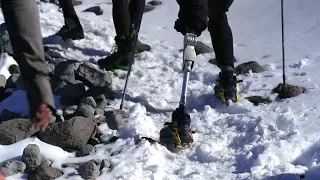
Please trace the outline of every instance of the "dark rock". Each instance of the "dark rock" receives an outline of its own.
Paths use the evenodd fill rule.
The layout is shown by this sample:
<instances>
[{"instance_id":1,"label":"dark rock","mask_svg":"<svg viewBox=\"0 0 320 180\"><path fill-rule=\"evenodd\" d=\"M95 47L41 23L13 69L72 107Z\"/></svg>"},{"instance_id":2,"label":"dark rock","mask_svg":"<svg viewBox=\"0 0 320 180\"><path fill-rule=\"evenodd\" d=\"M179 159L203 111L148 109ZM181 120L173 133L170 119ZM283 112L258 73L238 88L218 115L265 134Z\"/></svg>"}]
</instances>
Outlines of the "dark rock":
<instances>
[{"instance_id":1,"label":"dark rock","mask_svg":"<svg viewBox=\"0 0 320 180\"><path fill-rule=\"evenodd\" d=\"M152 11L154 8L155 10L155 7L149 4L146 4L144 9L144 13Z\"/></svg>"},{"instance_id":2,"label":"dark rock","mask_svg":"<svg viewBox=\"0 0 320 180\"><path fill-rule=\"evenodd\" d=\"M33 172L29 174L28 180L53 180L58 178L63 175L62 174L58 169L56 169L51 167L47 164L45 163L40 166L37 167Z\"/></svg>"},{"instance_id":3,"label":"dark rock","mask_svg":"<svg viewBox=\"0 0 320 180\"><path fill-rule=\"evenodd\" d=\"M76 77L79 81L80 80L90 87L94 86L103 87L111 85L112 81L112 78L110 74L107 74L105 73L101 70L96 68L92 65L88 63L83 63L85 64L80 65L77 71L76 72Z\"/></svg>"},{"instance_id":4,"label":"dark rock","mask_svg":"<svg viewBox=\"0 0 320 180\"><path fill-rule=\"evenodd\" d=\"M99 124L106 123L107 121L107 117L103 116L101 116L96 119Z\"/></svg>"},{"instance_id":5,"label":"dark rock","mask_svg":"<svg viewBox=\"0 0 320 180\"><path fill-rule=\"evenodd\" d=\"M162 2L158 0L153 0L147 3L148 4L149 4L153 6L157 6L162 4Z\"/></svg>"},{"instance_id":6,"label":"dark rock","mask_svg":"<svg viewBox=\"0 0 320 180\"><path fill-rule=\"evenodd\" d=\"M111 168L111 164L107 159L103 159L105 160L102 160L100 167L100 171L101 170L104 168L109 168L107 169Z\"/></svg>"},{"instance_id":7,"label":"dark rock","mask_svg":"<svg viewBox=\"0 0 320 180\"><path fill-rule=\"evenodd\" d=\"M80 176L84 179L95 179L100 175L100 171L96 164L92 161L88 161L88 162L81 165L80 166L78 171Z\"/></svg>"},{"instance_id":8,"label":"dark rock","mask_svg":"<svg viewBox=\"0 0 320 180\"><path fill-rule=\"evenodd\" d=\"M28 138L37 132L38 130L32 127L32 124L30 120L26 119L14 119L0 123L0 144L3 145L7 145L12 144L24 139Z\"/></svg>"},{"instance_id":9,"label":"dark rock","mask_svg":"<svg viewBox=\"0 0 320 180\"><path fill-rule=\"evenodd\" d=\"M95 150L93 146L90 144L86 144L85 146L80 149L81 150L77 152L77 156L80 157L88 156L89 155L95 154Z\"/></svg>"},{"instance_id":10,"label":"dark rock","mask_svg":"<svg viewBox=\"0 0 320 180\"><path fill-rule=\"evenodd\" d=\"M92 96L94 98L98 105L99 107L99 100L102 100L101 96L103 95L105 100L106 98L111 99L115 98L114 97L114 93L115 94L111 87L111 86L100 87L94 86L95 87L90 87L86 92L85 96Z\"/></svg>"},{"instance_id":11,"label":"dark rock","mask_svg":"<svg viewBox=\"0 0 320 180\"><path fill-rule=\"evenodd\" d=\"M196 55L207 53L212 53L213 51L213 49L207 45L200 41L198 41L196 47L195 46Z\"/></svg>"},{"instance_id":12,"label":"dark rock","mask_svg":"<svg viewBox=\"0 0 320 180\"><path fill-rule=\"evenodd\" d=\"M29 144L24 150L22 156L22 160L26 165L27 169L34 168L35 168L41 164L41 154L39 146L35 144Z\"/></svg>"},{"instance_id":13,"label":"dark rock","mask_svg":"<svg viewBox=\"0 0 320 180\"><path fill-rule=\"evenodd\" d=\"M8 70L10 74L21 74L21 72L19 66L15 64L13 64L9 66Z\"/></svg>"},{"instance_id":14,"label":"dark rock","mask_svg":"<svg viewBox=\"0 0 320 180\"><path fill-rule=\"evenodd\" d=\"M95 100L92 96L88 96L90 97L85 97L81 100L81 104L84 104L89 105L94 108L97 107L97 104Z\"/></svg>"},{"instance_id":15,"label":"dark rock","mask_svg":"<svg viewBox=\"0 0 320 180\"><path fill-rule=\"evenodd\" d=\"M108 101L103 94L101 95L96 97L97 107L97 108L104 109L109 105L109 102Z\"/></svg>"},{"instance_id":16,"label":"dark rock","mask_svg":"<svg viewBox=\"0 0 320 180\"><path fill-rule=\"evenodd\" d=\"M81 83L77 84L68 84L61 89L56 92L57 95L67 98L76 102L80 101L81 98L81 96L82 98L86 91L85 89L85 85Z\"/></svg>"},{"instance_id":17,"label":"dark rock","mask_svg":"<svg viewBox=\"0 0 320 180\"><path fill-rule=\"evenodd\" d=\"M55 123L50 125L48 129L43 132L39 133L39 139L45 142L53 145L58 146L66 150L77 150L81 148L88 143L89 139L93 136L96 131L96 126L97 124L95 120L87 118L81 117L73 117L73 118L67 121Z\"/></svg>"},{"instance_id":18,"label":"dark rock","mask_svg":"<svg viewBox=\"0 0 320 180\"><path fill-rule=\"evenodd\" d=\"M259 96L249 96L251 97L247 97L245 98L256 106L258 106L260 104L268 104L272 103L272 100L268 99L270 98L266 98Z\"/></svg>"},{"instance_id":19,"label":"dark rock","mask_svg":"<svg viewBox=\"0 0 320 180\"><path fill-rule=\"evenodd\" d=\"M55 65L56 66L62 62L65 62L66 60L67 59L59 58L55 58L50 55L47 53L45 53L45 60L49 62L51 64Z\"/></svg>"},{"instance_id":20,"label":"dark rock","mask_svg":"<svg viewBox=\"0 0 320 180\"><path fill-rule=\"evenodd\" d=\"M3 167L1 168L1 172L3 172L6 177L14 175L19 173L23 173L26 169L26 165L25 163L21 161L14 160L12 161L8 161L5 163L5 167Z\"/></svg>"},{"instance_id":21,"label":"dark rock","mask_svg":"<svg viewBox=\"0 0 320 180\"><path fill-rule=\"evenodd\" d=\"M54 93L55 93L67 85L67 83L61 80L55 79L57 78L52 78L51 81L51 85Z\"/></svg>"},{"instance_id":22,"label":"dark rock","mask_svg":"<svg viewBox=\"0 0 320 180\"><path fill-rule=\"evenodd\" d=\"M249 62L243 63L239 65L235 68L235 73L236 75L249 73L250 69L253 73L258 73L263 72L266 70L256 62L255 61L251 61Z\"/></svg>"},{"instance_id":23,"label":"dark rock","mask_svg":"<svg viewBox=\"0 0 320 180\"><path fill-rule=\"evenodd\" d=\"M76 105L72 105L74 106L70 106L64 109L63 112L63 116L68 116L74 113L76 110L78 106Z\"/></svg>"},{"instance_id":24,"label":"dark rock","mask_svg":"<svg viewBox=\"0 0 320 180\"><path fill-rule=\"evenodd\" d=\"M21 90L25 90L24 83L21 75L19 74L12 74L8 79L6 85L5 89L6 87L6 89L11 88Z\"/></svg>"},{"instance_id":25,"label":"dark rock","mask_svg":"<svg viewBox=\"0 0 320 180\"><path fill-rule=\"evenodd\" d=\"M94 114L95 110L92 106L86 104L82 104L80 105L79 105L77 109L72 116L74 117L77 116L82 116L88 118L94 118Z\"/></svg>"},{"instance_id":26,"label":"dark rock","mask_svg":"<svg viewBox=\"0 0 320 180\"><path fill-rule=\"evenodd\" d=\"M74 6L81 5L82 3L82 1L80 0L72 0L73 7Z\"/></svg>"},{"instance_id":27,"label":"dark rock","mask_svg":"<svg viewBox=\"0 0 320 180\"><path fill-rule=\"evenodd\" d=\"M100 116L104 115L104 110L99 108L96 108L95 111L94 115L100 115Z\"/></svg>"},{"instance_id":28,"label":"dark rock","mask_svg":"<svg viewBox=\"0 0 320 180\"><path fill-rule=\"evenodd\" d=\"M88 142L88 144L93 145L91 146L96 146L94 145L100 144L100 142L98 138L90 138Z\"/></svg>"},{"instance_id":29,"label":"dark rock","mask_svg":"<svg viewBox=\"0 0 320 180\"><path fill-rule=\"evenodd\" d=\"M17 113L9 111L10 110L4 109L1 113L0 117L0 121L6 121L12 119L21 118L21 115Z\"/></svg>"},{"instance_id":30,"label":"dark rock","mask_svg":"<svg viewBox=\"0 0 320 180\"><path fill-rule=\"evenodd\" d=\"M0 87L5 87L6 85L6 81L7 83L6 77L4 75L0 74Z\"/></svg>"},{"instance_id":31,"label":"dark rock","mask_svg":"<svg viewBox=\"0 0 320 180\"><path fill-rule=\"evenodd\" d=\"M107 111L105 114L105 115L107 118L107 123L109 128L113 130L118 130L119 128L120 127L124 125L125 122L126 124L127 119L129 116L125 111L121 110L116 110L112 111Z\"/></svg>"},{"instance_id":32,"label":"dark rock","mask_svg":"<svg viewBox=\"0 0 320 180\"><path fill-rule=\"evenodd\" d=\"M95 6L88 8L83 11L84 12L92 12L96 14L98 17L98 15L102 15L103 13L103 11L100 6Z\"/></svg>"},{"instance_id":33,"label":"dark rock","mask_svg":"<svg viewBox=\"0 0 320 180\"><path fill-rule=\"evenodd\" d=\"M295 97L305 92L305 88L297 86L295 86L287 84L283 85L281 82L277 87L273 89L274 94L275 93L276 93L280 94L278 96L283 99L288 98Z\"/></svg>"},{"instance_id":34,"label":"dark rock","mask_svg":"<svg viewBox=\"0 0 320 180\"><path fill-rule=\"evenodd\" d=\"M76 102L75 101L65 97L62 97L60 100L61 105L68 106L75 105L78 103Z\"/></svg>"},{"instance_id":35,"label":"dark rock","mask_svg":"<svg viewBox=\"0 0 320 180\"><path fill-rule=\"evenodd\" d=\"M56 79L64 81L68 83L74 83L75 79L75 72L79 67L81 63L75 60L67 60L69 61L64 61L59 63L55 68L54 74Z\"/></svg>"}]
</instances>

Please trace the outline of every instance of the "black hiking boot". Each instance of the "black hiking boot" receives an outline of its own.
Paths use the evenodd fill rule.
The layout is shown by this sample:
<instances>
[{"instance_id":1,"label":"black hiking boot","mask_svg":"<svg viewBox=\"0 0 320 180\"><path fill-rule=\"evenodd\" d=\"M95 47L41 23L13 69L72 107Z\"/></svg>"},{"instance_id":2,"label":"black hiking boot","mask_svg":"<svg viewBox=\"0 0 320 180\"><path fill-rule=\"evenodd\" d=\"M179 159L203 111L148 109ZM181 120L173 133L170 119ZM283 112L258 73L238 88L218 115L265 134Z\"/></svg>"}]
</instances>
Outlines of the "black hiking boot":
<instances>
[{"instance_id":1,"label":"black hiking boot","mask_svg":"<svg viewBox=\"0 0 320 180\"><path fill-rule=\"evenodd\" d=\"M173 112L172 117L172 121L167 127L163 128L160 132L160 142L166 146L169 150L174 151L178 151L182 149L183 147L187 147L191 145L194 141L192 132L190 126L191 121L190 116L187 112L185 105L181 105Z\"/></svg>"},{"instance_id":2,"label":"black hiking boot","mask_svg":"<svg viewBox=\"0 0 320 180\"><path fill-rule=\"evenodd\" d=\"M120 36L119 38L118 35L115 39L116 43L116 45L113 49L110 56L108 56L105 58L98 60L98 64L101 69L110 70L116 69L127 70L129 69L130 61L130 57L132 49L132 42L131 40L127 40L124 36Z\"/></svg>"},{"instance_id":3,"label":"black hiking boot","mask_svg":"<svg viewBox=\"0 0 320 180\"><path fill-rule=\"evenodd\" d=\"M71 20L66 20L66 22L64 26L55 34L59 36L65 41L70 40L77 40L84 39L84 34L83 29L81 25L82 24L77 24Z\"/></svg>"},{"instance_id":4,"label":"black hiking boot","mask_svg":"<svg viewBox=\"0 0 320 180\"><path fill-rule=\"evenodd\" d=\"M239 96L237 88L237 81L236 76L233 75L233 71L229 70L226 70L219 73L219 78L218 78L216 86L214 87L215 93L215 94L224 104L229 105L229 100L233 101L234 102L238 102L239 100Z\"/></svg>"}]
</instances>

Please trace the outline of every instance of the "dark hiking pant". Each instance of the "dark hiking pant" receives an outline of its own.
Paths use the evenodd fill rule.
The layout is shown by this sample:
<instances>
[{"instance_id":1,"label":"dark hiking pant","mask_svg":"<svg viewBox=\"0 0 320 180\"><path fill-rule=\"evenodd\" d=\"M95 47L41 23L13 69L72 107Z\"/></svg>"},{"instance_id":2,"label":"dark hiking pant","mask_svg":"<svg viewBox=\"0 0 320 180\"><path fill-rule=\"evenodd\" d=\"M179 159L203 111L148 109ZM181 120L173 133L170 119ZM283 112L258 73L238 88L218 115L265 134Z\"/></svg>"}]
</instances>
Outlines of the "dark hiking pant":
<instances>
[{"instance_id":1,"label":"dark hiking pant","mask_svg":"<svg viewBox=\"0 0 320 180\"><path fill-rule=\"evenodd\" d=\"M113 0L113 9L112 11L114 24L117 36L124 36L126 39L130 39L131 35L131 26L133 23L134 27L136 27L140 21L142 9L143 9L145 1L143 0Z\"/></svg>"},{"instance_id":2,"label":"dark hiking pant","mask_svg":"<svg viewBox=\"0 0 320 180\"><path fill-rule=\"evenodd\" d=\"M48 69L45 63L42 35L40 28L40 24L37 6L35 0L6 0L1 2L2 9L6 24L17 63L19 64L24 83L26 88L30 111L30 118L33 118L40 104L43 103L47 104L54 112L54 100L48 74Z\"/></svg>"},{"instance_id":3,"label":"dark hiking pant","mask_svg":"<svg viewBox=\"0 0 320 180\"><path fill-rule=\"evenodd\" d=\"M65 22L65 25L73 27L76 26L81 26L80 22L73 5L72 2L72 0L59 0L59 4L62 9Z\"/></svg>"},{"instance_id":4,"label":"dark hiking pant","mask_svg":"<svg viewBox=\"0 0 320 180\"><path fill-rule=\"evenodd\" d=\"M224 66L229 66L234 67L233 37L231 29L229 25L226 13L233 2L233 0L176 0L180 6L179 14L178 15L178 19L175 24L175 29L183 34L189 31L196 33L199 37L203 31L208 27L211 37L214 50L219 67Z\"/></svg>"}]
</instances>

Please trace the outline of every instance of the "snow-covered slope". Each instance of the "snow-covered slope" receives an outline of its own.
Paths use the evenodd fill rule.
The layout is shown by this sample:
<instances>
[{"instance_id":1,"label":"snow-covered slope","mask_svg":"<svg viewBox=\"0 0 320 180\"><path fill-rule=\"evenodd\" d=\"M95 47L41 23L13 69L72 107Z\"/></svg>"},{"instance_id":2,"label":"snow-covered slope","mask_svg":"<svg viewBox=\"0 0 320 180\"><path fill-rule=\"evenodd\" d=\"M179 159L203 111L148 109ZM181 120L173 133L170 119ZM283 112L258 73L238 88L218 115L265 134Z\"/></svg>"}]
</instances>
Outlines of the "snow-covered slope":
<instances>
[{"instance_id":1,"label":"snow-covered slope","mask_svg":"<svg viewBox=\"0 0 320 180\"><path fill-rule=\"evenodd\" d=\"M244 80L239 86L241 101L226 108L221 108L214 97L213 88L219 69L208 62L215 54L199 55L190 78L188 102L192 120L192 127L195 132L195 146L174 155L163 146L145 141L135 144L134 136L159 138L159 132L165 122L170 120L171 113L178 106L182 81L181 62L182 54L178 52L182 44L182 36L173 29L174 22L177 17L178 6L174 0L162 0L163 4L152 11L144 14L140 35L141 40L152 46L152 51L142 53L137 57L135 68L130 77L125 105L130 114L129 123L119 130L121 139L112 144L96 146L97 152L94 158L110 159L114 166L111 172L104 172L99 179L223 179L227 180L254 179L297 179L296 173L307 173L306 179L319 179L320 151L318 140L320 136L319 85L320 53L319 49L320 31L320 0L295 0L285 1L285 28L287 71L287 82L307 88L307 92L297 97L264 105L254 106L243 98L253 95L268 96L275 100L275 94L271 94L271 90L282 80L281 45L280 0L249 0L235 1L228 15L233 30L235 54L239 63L255 60L269 70L258 74L249 73L238 77ZM84 0L83 4L75 7L85 31L86 39L73 42L74 46L68 46L55 37L47 37L59 30L63 23L62 15L56 6L49 4L42 4L41 22L46 44L59 44L54 46L61 48L61 55L67 58L84 61L90 58L98 59L107 54L113 45L114 30L111 12L113 6L102 0ZM0 146L0 158L1 162L21 154L22 149L28 142L40 145L42 151L50 151L54 154L62 154L58 158L44 153L47 158L55 160L57 168L63 162L80 160L59 149L49 149L47 145L34 139L28 139L11 146ZM19 112L27 112L25 107L19 106L14 96L0 103L0 109L9 106ZM113 87L120 92L124 86L125 72L117 71ZM104 11L103 16L96 16L92 13L80 12L91 5L100 5ZM205 31L199 39L211 45L209 33ZM110 108L119 108L120 98L114 101ZM111 131L103 124L100 128L107 136ZM77 175L69 179L81 179ZM119 155L110 156L119 150ZM17 179L22 176L18 175L10 179ZM17 97L25 94L18 92ZM65 169L67 173L73 169Z\"/></svg>"}]
</instances>

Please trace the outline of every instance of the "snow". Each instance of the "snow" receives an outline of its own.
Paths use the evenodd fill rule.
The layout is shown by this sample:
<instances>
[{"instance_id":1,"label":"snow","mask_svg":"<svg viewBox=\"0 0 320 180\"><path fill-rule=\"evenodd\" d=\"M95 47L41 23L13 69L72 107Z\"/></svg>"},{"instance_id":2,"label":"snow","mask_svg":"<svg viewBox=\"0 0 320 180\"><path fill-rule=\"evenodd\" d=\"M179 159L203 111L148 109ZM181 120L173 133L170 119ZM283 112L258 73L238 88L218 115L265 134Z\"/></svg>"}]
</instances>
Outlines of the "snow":
<instances>
[{"instance_id":1,"label":"snow","mask_svg":"<svg viewBox=\"0 0 320 180\"><path fill-rule=\"evenodd\" d=\"M137 143L137 137L149 137L157 140L161 129L166 121L170 121L172 111L178 106L182 84L181 60L182 54L178 51L182 45L182 36L173 29L175 19L177 18L178 6L174 0L163 0L163 4L152 11L144 14L140 35L141 41L151 45L152 50L137 55L135 69L130 76L125 104L125 108L130 114L129 121L118 132L112 131L104 124L99 127L103 133L103 138L107 139L117 134L121 137L115 143L96 145L96 155L79 158L56 147L44 143L37 139L30 138L9 146L0 145L0 163L9 159L21 156L23 148L30 143L38 144L44 156L53 161L55 167L61 168L62 163L83 162L90 159L109 159L113 167L112 171L102 173L99 179L223 179L227 180L268 179L299 179L296 174L305 173L307 179L315 180L320 178L320 147L319 143L320 129L319 79L320 57L319 46L320 0L297 0L285 1L285 34L287 83L305 87L307 92L296 97L284 100L278 100L271 90L282 81L280 0L249 0L235 1L228 14L234 37L235 54L238 60L237 64L253 60L260 63L268 71L256 74L251 72L237 77L244 82L239 84L240 102L224 108L214 99L213 88L219 69L208 62L215 54L206 54L197 56L196 64L190 76L189 88L187 102L192 121L192 128L195 132L195 145L177 154L172 153L157 143L153 144L145 140ZM84 1L83 4L75 7L85 31L85 39L66 43L51 35L60 29L63 24L63 18L56 5L42 3L41 24L45 43L56 48L61 56L82 61L86 61L92 58L96 60L107 55L113 46L115 33L112 17L112 6L105 0ZM16 91L11 97L0 103L0 112L5 108L23 114L29 112L24 91ZM126 72L116 71L113 86L118 92L118 98L111 103L110 109L119 108ZM244 98L253 95L269 97L276 101L267 105L254 106ZM100 5L105 13L101 16L82 12L86 7ZM68 174L74 174L67 179L81 179L74 168L63 168L65 175L59 179L66 179ZM8 77L7 67L14 62L10 57L6 56L0 72ZM211 45L209 34L206 30L198 39ZM12 179L26 179L22 174L9 177ZM55 100L59 107L59 97Z\"/></svg>"}]
</instances>

